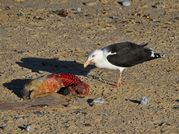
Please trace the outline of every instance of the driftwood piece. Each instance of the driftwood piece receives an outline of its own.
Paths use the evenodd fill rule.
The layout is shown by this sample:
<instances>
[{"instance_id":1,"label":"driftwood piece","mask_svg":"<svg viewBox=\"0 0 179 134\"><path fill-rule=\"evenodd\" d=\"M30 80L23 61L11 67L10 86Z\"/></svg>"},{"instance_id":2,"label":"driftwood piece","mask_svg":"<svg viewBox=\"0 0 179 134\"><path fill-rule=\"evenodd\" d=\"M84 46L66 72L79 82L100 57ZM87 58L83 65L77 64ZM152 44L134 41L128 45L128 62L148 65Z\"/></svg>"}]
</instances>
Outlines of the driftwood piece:
<instances>
[{"instance_id":1,"label":"driftwood piece","mask_svg":"<svg viewBox=\"0 0 179 134\"><path fill-rule=\"evenodd\" d=\"M56 93L52 93L52 94L45 96L36 98L31 100L26 100L22 102L8 103L0 103L0 110L19 110L32 109L36 108L35 109L39 107L50 106L54 106L59 105L64 106L68 106L70 102L73 99L69 96L64 96Z\"/></svg>"}]
</instances>

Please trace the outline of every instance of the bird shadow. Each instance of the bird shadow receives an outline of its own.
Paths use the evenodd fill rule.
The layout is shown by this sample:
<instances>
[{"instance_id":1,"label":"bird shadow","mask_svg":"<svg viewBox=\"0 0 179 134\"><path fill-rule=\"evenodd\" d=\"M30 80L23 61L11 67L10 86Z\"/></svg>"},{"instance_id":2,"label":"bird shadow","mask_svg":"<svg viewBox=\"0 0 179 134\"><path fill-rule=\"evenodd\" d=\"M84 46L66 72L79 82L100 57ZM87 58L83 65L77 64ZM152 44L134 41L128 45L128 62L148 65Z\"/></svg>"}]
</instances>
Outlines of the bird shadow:
<instances>
[{"instance_id":1,"label":"bird shadow","mask_svg":"<svg viewBox=\"0 0 179 134\"><path fill-rule=\"evenodd\" d=\"M29 57L25 57L27 58L22 58L21 61L16 62L19 66L30 69L34 72L40 73L40 71L45 71L49 73L69 73L75 75L81 75L86 76L91 70L95 68L95 66L91 65L85 69L83 68L83 64L79 63L80 62L72 61L60 60L56 58L49 59L47 58ZM9 82L4 83L3 86L9 89L10 90L19 97L22 98L21 92L24 87L26 83L30 81L30 79L15 79Z\"/></svg>"},{"instance_id":2,"label":"bird shadow","mask_svg":"<svg viewBox=\"0 0 179 134\"><path fill-rule=\"evenodd\" d=\"M33 71L31 72L35 72L39 73L41 71L45 71L51 73L68 73L76 75L81 75L86 76L91 70L95 68L93 65L91 65L85 69L83 68L83 64L80 63L76 61L72 61L60 60L57 58L48 59L48 58L29 57L28 57L26 58L22 58L20 62L16 62L19 66L30 69Z\"/></svg>"}]
</instances>

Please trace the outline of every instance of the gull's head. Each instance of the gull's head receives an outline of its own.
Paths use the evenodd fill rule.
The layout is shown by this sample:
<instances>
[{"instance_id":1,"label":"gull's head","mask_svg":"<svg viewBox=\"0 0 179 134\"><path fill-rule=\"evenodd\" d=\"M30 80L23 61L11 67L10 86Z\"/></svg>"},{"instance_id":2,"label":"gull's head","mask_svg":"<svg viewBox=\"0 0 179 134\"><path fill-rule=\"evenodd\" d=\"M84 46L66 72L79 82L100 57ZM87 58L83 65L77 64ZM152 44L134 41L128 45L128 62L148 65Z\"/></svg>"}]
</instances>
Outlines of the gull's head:
<instances>
[{"instance_id":1,"label":"gull's head","mask_svg":"<svg viewBox=\"0 0 179 134\"><path fill-rule=\"evenodd\" d=\"M98 50L95 50L89 54L89 55L86 62L84 64L84 68L86 68L89 64L93 63L96 64L97 62L101 62L100 61L103 57L103 51L100 49L96 49Z\"/></svg>"}]
</instances>

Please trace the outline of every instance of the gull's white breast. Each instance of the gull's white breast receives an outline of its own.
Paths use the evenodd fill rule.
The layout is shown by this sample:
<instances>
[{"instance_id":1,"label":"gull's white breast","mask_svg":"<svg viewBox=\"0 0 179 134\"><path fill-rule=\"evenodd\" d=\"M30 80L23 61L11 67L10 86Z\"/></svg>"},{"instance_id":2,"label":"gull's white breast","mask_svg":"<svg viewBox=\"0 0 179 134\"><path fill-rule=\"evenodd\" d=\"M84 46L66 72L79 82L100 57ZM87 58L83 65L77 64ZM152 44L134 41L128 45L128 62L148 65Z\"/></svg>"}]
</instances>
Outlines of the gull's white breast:
<instances>
[{"instance_id":1,"label":"gull's white breast","mask_svg":"<svg viewBox=\"0 0 179 134\"><path fill-rule=\"evenodd\" d=\"M100 68L104 68L113 70L117 70L124 71L122 70L126 68L124 67L122 67L111 64L107 59L107 56L110 55L117 54L115 53L108 52L106 49L103 49L103 57L100 59L101 60L94 64L96 65L96 66Z\"/></svg>"}]
</instances>

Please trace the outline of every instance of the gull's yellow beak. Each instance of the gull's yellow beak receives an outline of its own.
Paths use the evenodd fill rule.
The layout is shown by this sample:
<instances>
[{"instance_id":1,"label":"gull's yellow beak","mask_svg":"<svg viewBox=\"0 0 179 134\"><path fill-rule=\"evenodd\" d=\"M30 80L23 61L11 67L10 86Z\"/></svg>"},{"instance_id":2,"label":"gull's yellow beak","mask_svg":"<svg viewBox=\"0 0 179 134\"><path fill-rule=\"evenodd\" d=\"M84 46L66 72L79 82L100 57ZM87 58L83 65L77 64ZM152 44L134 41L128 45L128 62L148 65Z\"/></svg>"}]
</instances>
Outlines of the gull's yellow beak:
<instances>
[{"instance_id":1,"label":"gull's yellow beak","mask_svg":"<svg viewBox=\"0 0 179 134\"><path fill-rule=\"evenodd\" d=\"M91 62L91 60L87 60L84 64L84 68L86 68Z\"/></svg>"}]
</instances>

